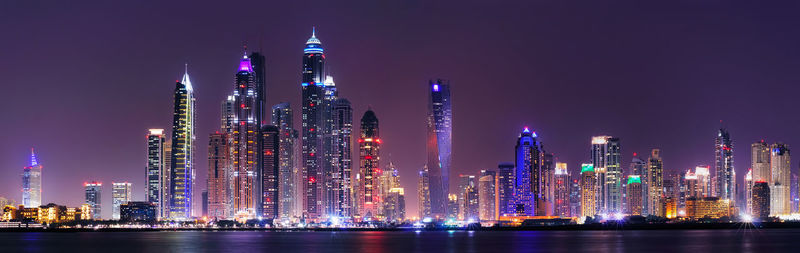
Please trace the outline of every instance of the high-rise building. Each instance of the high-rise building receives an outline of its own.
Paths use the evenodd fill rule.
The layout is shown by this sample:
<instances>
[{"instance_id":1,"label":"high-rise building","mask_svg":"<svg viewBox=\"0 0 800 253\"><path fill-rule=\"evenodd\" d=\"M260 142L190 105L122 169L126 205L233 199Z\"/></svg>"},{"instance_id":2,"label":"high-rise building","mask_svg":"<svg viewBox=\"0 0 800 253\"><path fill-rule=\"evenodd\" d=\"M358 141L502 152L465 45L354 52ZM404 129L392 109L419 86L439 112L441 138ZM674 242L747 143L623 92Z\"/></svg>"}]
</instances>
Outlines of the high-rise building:
<instances>
[{"instance_id":1,"label":"high-rise building","mask_svg":"<svg viewBox=\"0 0 800 253\"><path fill-rule=\"evenodd\" d=\"M458 219L461 220L477 219L479 215L479 208L477 205L478 198L478 194L476 178L474 175L465 175L461 174L458 179L457 190L456 194L458 199L458 204L459 208Z\"/></svg>"},{"instance_id":2,"label":"high-rise building","mask_svg":"<svg viewBox=\"0 0 800 253\"><path fill-rule=\"evenodd\" d=\"M112 182L112 219L116 220L120 220L120 206L127 203L131 201L132 197L132 187L131 183L127 182L118 183Z\"/></svg>"},{"instance_id":3,"label":"high-rise building","mask_svg":"<svg viewBox=\"0 0 800 253\"><path fill-rule=\"evenodd\" d=\"M771 154L769 145L763 140L762 141L751 144L751 168L753 172L753 182L761 181L766 182L771 182Z\"/></svg>"},{"instance_id":4,"label":"high-rise building","mask_svg":"<svg viewBox=\"0 0 800 253\"><path fill-rule=\"evenodd\" d=\"M391 221L390 217L392 216L392 212L398 211L391 206L397 204L388 199L393 190L397 188L402 188L399 183L399 173L394 164L390 161L388 165L384 167L380 174L378 186L379 186L379 196L383 203L380 203L379 207L379 212L387 221Z\"/></svg>"},{"instance_id":5,"label":"high-rise building","mask_svg":"<svg viewBox=\"0 0 800 253\"><path fill-rule=\"evenodd\" d=\"M272 107L272 119L271 124L278 127L280 132L279 157L279 187L280 201L279 206L280 212L280 217L285 218L292 218L296 213L295 207L296 203L301 201L296 199L296 176L294 172L295 164L294 162L295 158L294 153L295 145L298 135L297 131L293 127L293 112L288 102L284 102L276 105Z\"/></svg>"},{"instance_id":6,"label":"high-rise building","mask_svg":"<svg viewBox=\"0 0 800 253\"><path fill-rule=\"evenodd\" d=\"M43 166L39 164L33 148L31 150L31 158L29 166L25 166L23 169L22 178L22 204L27 208L35 208L42 205L42 170Z\"/></svg>"},{"instance_id":7,"label":"high-rise building","mask_svg":"<svg viewBox=\"0 0 800 253\"><path fill-rule=\"evenodd\" d=\"M639 175L629 175L626 186L627 188L627 201L628 213L632 215L642 215L642 195L642 183L641 179Z\"/></svg>"},{"instance_id":8,"label":"high-rise building","mask_svg":"<svg viewBox=\"0 0 800 253\"><path fill-rule=\"evenodd\" d=\"M330 189L327 202L328 214L338 217L350 217L352 214L352 184L351 180L352 174L352 156L351 152L352 138L352 110L350 102L346 99L338 98L333 101L332 107L331 148L331 167L331 171L326 182L331 185L325 185ZM334 87L332 81L326 83L326 87Z\"/></svg>"},{"instance_id":9,"label":"high-rise building","mask_svg":"<svg viewBox=\"0 0 800 253\"><path fill-rule=\"evenodd\" d=\"M320 40L316 38L314 31L308 40L304 49L302 73L302 164L304 200L303 209L305 217L312 219L322 218L324 216L326 192L324 178L325 160L324 156L328 151L324 149L324 131L328 126L327 116L330 111L324 100L326 95L325 82L325 56Z\"/></svg>"},{"instance_id":10,"label":"high-rise building","mask_svg":"<svg viewBox=\"0 0 800 253\"><path fill-rule=\"evenodd\" d=\"M497 216L507 216L512 215L516 212L511 208L513 202L514 196L515 176L514 178L515 166L513 163L498 163L497 178L497 197L498 199L497 208L499 211Z\"/></svg>"},{"instance_id":11,"label":"high-rise building","mask_svg":"<svg viewBox=\"0 0 800 253\"><path fill-rule=\"evenodd\" d=\"M386 195L384 199L384 214L387 222L399 222L405 220L405 207L404 188L397 187L391 189Z\"/></svg>"},{"instance_id":12,"label":"high-rise building","mask_svg":"<svg viewBox=\"0 0 800 253\"><path fill-rule=\"evenodd\" d=\"M250 219L255 218L261 201L259 194L259 183L261 165L259 163L261 151L260 150L259 135L261 123L257 109L259 97L256 81L256 75L250 58L245 55L240 62L236 75L233 93L234 98L232 131L230 135L232 148L232 154L231 158L232 170L233 202L232 200L233 215L238 218Z\"/></svg>"},{"instance_id":13,"label":"high-rise building","mask_svg":"<svg viewBox=\"0 0 800 253\"><path fill-rule=\"evenodd\" d=\"M162 198L164 196L163 189L168 188L164 179L166 178L164 174L166 171L165 152L166 138L164 134L164 129L149 129L149 133L146 135L147 143L147 155L145 197L147 202L153 203L156 207L157 213L157 218L161 218L161 212L164 201Z\"/></svg>"},{"instance_id":14,"label":"high-rise building","mask_svg":"<svg viewBox=\"0 0 800 253\"><path fill-rule=\"evenodd\" d=\"M478 198L479 210L479 217L481 221L488 221L497 220L497 216L498 212L497 195L498 190L496 186L497 184L497 174L495 171L487 170L482 170L480 178L478 180L478 190L479 194Z\"/></svg>"},{"instance_id":15,"label":"high-rise building","mask_svg":"<svg viewBox=\"0 0 800 253\"><path fill-rule=\"evenodd\" d=\"M647 185L648 197L647 201L649 209L647 214L652 215L659 216L663 214L662 205L664 197L663 194L663 163L659 149L653 149L649 158L647 166L648 170L648 181Z\"/></svg>"},{"instance_id":16,"label":"high-rise building","mask_svg":"<svg viewBox=\"0 0 800 253\"><path fill-rule=\"evenodd\" d=\"M419 214L419 219L429 218L433 218L431 210L430 193L430 187L428 171L427 166L424 166L422 170L419 171L418 186Z\"/></svg>"},{"instance_id":17,"label":"high-rise building","mask_svg":"<svg viewBox=\"0 0 800 253\"><path fill-rule=\"evenodd\" d=\"M220 220L232 217L231 210L231 202L232 197L231 192L231 164L229 159L231 150L230 141L233 140L229 138L227 133L222 132L218 132L210 135L209 139L208 154L208 163L207 185L208 197L208 217L212 219L216 219Z\"/></svg>"},{"instance_id":18,"label":"high-rise building","mask_svg":"<svg viewBox=\"0 0 800 253\"><path fill-rule=\"evenodd\" d=\"M580 183L580 210L581 208L580 217L594 217L597 213L596 204L597 198L596 200L595 194L597 191L596 177L593 165L591 164L581 164Z\"/></svg>"},{"instance_id":19,"label":"high-rise building","mask_svg":"<svg viewBox=\"0 0 800 253\"><path fill-rule=\"evenodd\" d=\"M259 173L261 189L259 204L260 204L258 216L267 219L277 219L279 216L279 181L280 163L279 159L280 131L278 127L271 125L264 125L260 130L260 147L258 148L261 152L260 163L261 170Z\"/></svg>"},{"instance_id":20,"label":"high-rise building","mask_svg":"<svg viewBox=\"0 0 800 253\"><path fill-rule=\"evenodd\" d=\"M448 81L439 79L429 81L428 88L429 93L427 125L427 164L429 176L431 207L431 211L434 216L442 217L445 213L447 205L449 189L449 175L452 157L451 158L452 144L452 114L450 85Z\"/></svg>"},{"instance_id":21,"label":"high-rise building","mask_svg":"<svg viewBox=\"0 0 800 253\"><path fill-rule=\"evenodd\" d=\"M170 188L172 180L172 142L171 138L167 138L164 147L164 169L162 173L162 187L161 191L162 195L160 201L161 199L161 205L157 211L159 219L166 219L170 218L171 208L171 200L172 192Z\"/></svg>"},{"instance_id":22,"label":"high-rise building","mask_svg":"<svg viewBox=\"0 0 800 253\"><path fill-rule=\"evenodd\" d=\"M745 200L746 204L745 205L745 213L753 215L753 188L754 184L753 177L753 170L749 169L747 174L745 176Z\"/></svg>"},{"instance_id":23,"label":"high-rise building","mask_svg":"<svg viewBox=\"0 0 800 253\"><path fill-rule=\"evenodd\" d=\"M790 151L788 145L781 143L776 143L771 145L771 175L770 196L771 200L770 209L771 207L770 215L773 216L787 215L791 214L790 184L791 180Z\"/></svg>"},{"instance_id":24,"label":"high-rise building","mask_svg":"<svg viewBox=\"0 0 800 253\"><path fill-rule=\"evenodd\" d=\"M733 147L730 135L726 129L720 128L717 136L715 140L715 167L717 179L717 183L716 196L722 199L729 199L731 203L734 203L736 191L735 188L736 183L735 180L735 172L733 164L733 153L732 149Z\"/></svg>"},{"instance_id":25,"label":"high-rise building","mask_svg":"<svg viewBox=\"0 0 800 253\"><path fill-rule=\"evenodd\" d=\"M378 119L373 111L369 110L364 113L361 119L361 128L360 137L358 141L359 145L360 169L361 180L359 186L359 208L360 206L359 214L365 219L371 219L379 215L380 195L379 197L380 182L379 178L380 174L380 147L382 142L380 139Z\"/></svg>"},{"instance_id":26,"label":"high-rise building","mask_svg":"<svg viewBox=\"0 0 800 253\"><path fill-rule=\"evenodd\" d=\"M711 184L713 180L710 175L710 171L708 166L697 166L694 173L697 179L697 194L695 197L699 198L706 197L712 197L713 194Z\"/></svg>"},{"instance_id":27,"label":"high-rise building","mask_svg":"<svg viewBox=\"0 0 800 253\"><path fill-rule=\"evenodd\" d=\"M540 167L538 175L539 179L538 182L538 186L533 189L538 189L539 193L533 195L539 195L538 199L535 204L535 210L534 215L539 216L552 216L554 212L554 206L553 202L554 198L554 184L555 162L555 158L554 154L545 152L544 145L540 143L541 158Z\"/></svg>"},{"instance_id":28,"label":"high-rise building","mask_svg":"<svg viewBox=\"0 0 800 253\"><path fill-rule=\"evenodd\" d=\"M85 191L85 204L89 205L90 210L91 214L91 219L97 220L101 219L101 192L102 183L94 181L96 182L84 183Z\"/></svg>"},{"instance_id":29,"label":"high-rise building","mask_svg":"<svg viewBox=\"0 0 800 253\"><path fill-rule=\"evenodd\" d=\"M580 173L577 177L571 178L569 186L570 195L569 196L569 207L571 217L576 217L581 215L581 186Z\"/></svg>"},{"instance_id":30,"label":"high-rise building","mask_svg":"<svg viewBox=\"0 0 800 253\"><path fill-rule=\"evenodd\" d=\"M639 175L642 182L642 213L648 213L648 204L646 200L648 199L648 193L647 188L648 177L647 179L648 174L647 163L639 157L637 153L634 151L630 166L630 173L633 175Z\"/></svg>"},{"instance_id":31,"label":"high-rise building","mask_svg":"<svg viewBox=\"0 0 800 253\"><path fill-rule=\"evenodd\" d=\"M598 213L617 213L622 211L622 194L621 190L622 178L622 174L620 148L620 143L619 138L608 136L594 136L591 140L591 156L593 165L596 173L598 186L597 203Z\"/></svg>"},{"instance_id":32,"label":"high-rise building","mask_svg":"<svg viewBox=\"0 0 800 253\"><path fill-rule=\"evenodd\" d=\"M195 100L193 88L188 75L188 71L186 71L181 81L176 83L174 95L173 128L172 132L171 145L170 185L169 190L170 198L170 213L169 217L172 219L190 219L193 215L193 192L195 172L194 167L195 112Z\"/></svg>"},{"instance_id":33,"label":"high-rise building","mask_svg":"<svg viewBox=\"0 0 800 253\"><path fill-rule=\"evenodd\" d=\"M540 192L535 189L539 187L539 173L541 165L539 144L537 141L537 136L535 132L531 132L528 128L525 128L520 135L516 144L515 151L516 158L514 197L512 209L517 216L531 216L535 215L534 210L537 198L536 194Z\"/></svg>"},{"instance_id":34,"label":"high-rise building","mask_svg":"<svg viewBox=\"0 0 800 253\"><path fill-rule=\"evenodd\" d=\"M570 184L570 176L567 167L567 163L556 163L555 173L554 178L554 215L562 217L571 217L570 208L570 192L569 188Z\"/></svg>"},{"instance_id":35,"label":"high-rise building","mask_svg":"<svg viewBox=\"0 0 800 253\"><path fill-rule=\"evenodd\" d=\"M771 202L770 198L770 188L768 183L764 181L760 181L754 183L752 190L752 209L751 213L752 217L761 218L765 218L770 216L770 206Z\"/></svg>"},{"instance_id":36,"label":"high-rise building","mask_svg":"<svg viewBox=\"0 0 800 253\"><path fill-rule=\"evenodd\" d=\"M460 212L460 207L458 202L458 198L457 194L448 194L447 213L446 217L450 220L454 220L458 219L458 216Z\"/></svg>"}]
</instances>

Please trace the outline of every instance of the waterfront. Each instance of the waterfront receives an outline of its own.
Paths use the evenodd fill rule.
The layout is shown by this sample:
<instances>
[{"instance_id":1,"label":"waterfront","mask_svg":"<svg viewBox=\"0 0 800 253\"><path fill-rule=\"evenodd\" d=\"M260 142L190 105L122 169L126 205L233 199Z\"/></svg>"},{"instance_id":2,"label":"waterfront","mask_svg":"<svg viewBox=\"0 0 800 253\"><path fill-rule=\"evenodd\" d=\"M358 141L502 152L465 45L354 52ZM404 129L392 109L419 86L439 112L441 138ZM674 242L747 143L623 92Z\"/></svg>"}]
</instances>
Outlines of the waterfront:
<instances>
[{"instance_id":1,"label":"waterfront","mask_svg":"<svg viewBox=\"0 0 800 253\"><path fill-rule=\"evenodd\" d=\"M648 252L788 252L796 250L794 239L800 238L800 229L764 229L743 228L720 230L637 230L615 231L399 231L343 231L339 232L319 231L288 232L266 231L172 231L150 232L42 232L0 233L0 252L52 252L65 250L87 252L366 252L374 253L385 252Z\"/></svg>"}]
</instances>

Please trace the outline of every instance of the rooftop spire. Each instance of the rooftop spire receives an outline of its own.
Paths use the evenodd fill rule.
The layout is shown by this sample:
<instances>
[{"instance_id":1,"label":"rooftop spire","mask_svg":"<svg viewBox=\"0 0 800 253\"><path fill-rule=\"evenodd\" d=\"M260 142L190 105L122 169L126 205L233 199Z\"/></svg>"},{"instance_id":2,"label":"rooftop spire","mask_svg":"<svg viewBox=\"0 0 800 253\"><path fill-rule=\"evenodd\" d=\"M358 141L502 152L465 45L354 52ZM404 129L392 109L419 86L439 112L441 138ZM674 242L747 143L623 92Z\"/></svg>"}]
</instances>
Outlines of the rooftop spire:
<instances>
[{"instance_id":1,"label":"rooftop spire","mask_svg":"<svg viewBox=\"0 0 800 253\"><path fill-rule=\"evenodd\" d=\"M193 89L189 78L188 71L188 63L189 62L185 63L185 72L181 82L183 84L187 87L187 90L192 91Z\"/></svg>"},{"instance_id":2,"label":"rooftop spire","mask_svg":"<svg viewBox=\"0 0 800 253\"><path fill-rule=\"evenodd\" d=\"M31 167L39 165L35 154L34 148L31 148L31 160L30 165Z\"/></svg>"},{"instance_id":3,"label":"rooftop spire","mask_svg":"<svg viewBox=\"0 0 800 253\"><path fill-rule=\"evenodd\" d=\"M312 26L312 36L308 39L306 44L321 44L321 42L317 37L316 39L315 32L315 27Z\"/></svg>"}]
</instances>

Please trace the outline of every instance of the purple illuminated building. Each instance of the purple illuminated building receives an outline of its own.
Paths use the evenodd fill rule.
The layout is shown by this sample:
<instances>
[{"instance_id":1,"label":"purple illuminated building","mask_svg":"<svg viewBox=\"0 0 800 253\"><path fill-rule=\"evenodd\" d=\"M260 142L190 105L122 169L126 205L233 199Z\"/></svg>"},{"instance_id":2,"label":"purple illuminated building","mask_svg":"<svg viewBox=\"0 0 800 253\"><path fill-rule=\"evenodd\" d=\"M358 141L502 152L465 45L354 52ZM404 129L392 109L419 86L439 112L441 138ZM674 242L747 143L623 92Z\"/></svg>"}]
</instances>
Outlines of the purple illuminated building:
<instances>
[{"instance_id":1,"label":"purple illuminated building","mask_svg":"<svg viewBox=\"0 0 800 253\"><path fill-rule=\"evenodd\" d=\"M452 112L449 82L439 79L429 82L429 100L427 124L427 164L429 180L429 192L431 207L431 211L430 216L437 217L444 217L446 213L449 190L449 175L452 157L451 158L452 135Z\"/></svg>"}]
</instances>

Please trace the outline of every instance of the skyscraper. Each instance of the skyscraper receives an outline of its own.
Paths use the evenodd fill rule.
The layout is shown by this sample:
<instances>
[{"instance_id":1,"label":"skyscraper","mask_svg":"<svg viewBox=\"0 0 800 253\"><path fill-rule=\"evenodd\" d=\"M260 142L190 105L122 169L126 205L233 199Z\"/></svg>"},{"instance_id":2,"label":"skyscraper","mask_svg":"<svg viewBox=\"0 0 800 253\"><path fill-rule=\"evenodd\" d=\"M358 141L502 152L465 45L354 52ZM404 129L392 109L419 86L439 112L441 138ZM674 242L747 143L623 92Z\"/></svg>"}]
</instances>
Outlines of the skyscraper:
<instances>
[{"instance_id":1,"label":"skyscraper","mask_svg":"<svg viewBox=\"0 0 800 253\"><path fill-rule=\"evenodd\" d=\"M770 196L771 200L770 209L770 216L788 215L791 214L790 183L791 179L790 152L788 145L781 143L776 143L771 145L771 175Z\"/></svg>"},{"instance_id":2,"label":"skyscraper","mask_svg":"<svg viewBox=\"0 0 800 253\"><path fill-rule=\"evenodd\" d=\"M518 216L533 216L535 205L537 198L534 194L541 193L532 188L538 188L539 184L537 176L540 169L540 154L539 145L536 138L537 136L535 132L531 132L528 128L524 128L518 139L515 149L516 160L514 196L513 207L514 213Z\"/></svg>"},{"instance_id":3,"label":"skyscraper","mask_svg":"<svg viewBox=\"0 0 800 253\"><path fill-rule=\"evenodd\" d=\"M554 212L554 208L553 204L554 194L553 184L555 169L555 154L545 152L544 145L540 143L541 161L539 171L537 174L539 179L538 182L538 186L533 189L538 189L539 193L533 195L537 195L539 196L535 204L535 216L552 216Z\"/></svg>"},{"instance_id":4,"label":"skyscraper","mask_svg":"<svg viewBox=\"0 0 800 253\"><path fill-rule=\"evenodd\" d=\"M212 219L216 219L220 220L232 217L230 201L232 198L231 191L231 164L229 159L231 150L230 145L231 138L229 140L227 133L221 132L217 132L209 136L208 157L208 170L207 179L208 201L208 217Z\"/></svg>"},{"instance_id":5,"label":"skyscraper","mask_svg":"<svg viewBox=\"0 0 800 253\"><path fill-rule=\"evenodd\" d=\"M580 183L580 210L581 208L580 217L592 217L596 215L596 202L597 200L595 196L597 192L596 175L592 164L581 164Z\"/></svg>"},{"instance_id":6,"label":"skyscraper","mask_svg":"<svg viewBox=\"0 0 800 253\"><path fill-rule=\"evenodd\" d=\"M85 191L85 204L89 205L91 214L91 219L97 220L101 220L101 191L102 183L94 181L96 182L84 183Z\"/></svg>"},{"instance_id":7,"label":"skyscraper","mask_svg":"<svg viewBox=\"0 0 800 253\"><path fill-rule=\"evenodd\" d=\"M660 149L653 149L649 158L647 166L648 170L648 181L647 185L648 197L647 201L649 209L647 214L649 215L662 216L663 206L663 162L660 156Z\"/></svg>"},{"instance_id":8,"label":"skyscraper","mask_svg":"<svg viewBox=\"0 0 800 253\"><path fill-rule=\"evenodd\" d=\"M770 148L768 144L764 140L760 140L762 141L751 144L751 168L753 172L753 182L761 181L769 183L771 181Z\"/></svg>"},{"instance_id":9,"label":"skyscraper","mask_svg":"<svg viewBox=\"0 0 800 253\"><path fill-rule=\"evenodd\" d=\"M261 191L260 195L259 217L267 219L277 219L279 215L279 181L278 177L280 172L279 159L280 131L278 127L271 125L266 125L261 128L260 148L261 156L259 160L261 171L259 172L260 178Z\"/></svg>"},{"instance_id":10,"label":"skyscraper","mask_svg":"<svg viewBox=\"0 0 800 253\"><path fill-rule=\"evenodd\" d=\"M479 194L478 198L479 210L479 217L481 221L490 221L497 220L497 186L496 188L497 180L496 171L482 170L480 178L478 180L478 190Z\"/></svg>"},{"instance_id":11,"label":"skyscraper","mask_svg":"<svg viewBox=\"0 0 800 253\"><path fill-rule=\"evenodd\" d=\"M459 208L458 219L461 220L478 219L479 213L479 206L477 205L478 197L478 183L474 175L466 175L462 174L458 176L457 190L456 194Z\"/></svg>"},{"instance_id":12,"label":"skyscraper","mask_svg":"<svg viewBox=\"0 0 800 253\"><path fill-rule=\"evenodd\" d=\"M120 205L126 204L131 201L132 197L132 187L131 183L127 182L118 183L112 182L112 219L116 220L120 220Z\"/></svg>"},{"instance_id":13,"label":"skyscraper","mask_svg":"<svg viewBox=\"0 0 800 253\"><path fill-rule=\"evenodd\" d=\"M752 190L752 211L751 216L757 218L765 218L770 216L771 205L770 188L768 183L764 181L760 181L754 183Z\"/></svg>"},{"instance_id":14,"label":"skyscraper","mask_svg":"<svg viewBox=\"0 0 800 253\"><path fill-rule=\"evenodd\" d=\"M639 175L629 175L627 183L627 199L628 213L632 215L642 215L642 184L641 179Z\"/></svg>"},{"instance_id":15,"label":"skyscraper","mask_svg":"<svg viewBox=\"0 0 800 253\"><path fill-rule=\"evenodd\" d=\"M430 188L428 171L427 166L424 166L422 170L419 171L418 185L419 215L420 219L428 218L432 218L430 198Z\"/></svg>"},{"instance_id":16,"label":"skyscraper","mask_svg":"<svg viewBox=\"0 0 800 253\"><path fill-rule=\"evenodd\" d=\"M562 217L571 217L569 204L570 202L570 190L569 192L570 176L567 167L567 163L556 163L556 166L554 178L554 215Z\"/></svg>"},{"instance_id":17,"label":"skyscraper","mask_svg":"<svg viewBox=\"0 0 800 253\"><path fill-rule=\"evenodd\" d=\"M170 188L169 186L170 202L170 218L175 219L188 219L193 216L192 207L194 180L195 175L194 164L195 114L195 100L193 88L188 75L188 71L186 71L181 81L176 83L174 95L173 128L172 132L171 145Z\"/></svg>"},{"instance_id":18,"label":"skyscraper","mask_svg":"<svg viewBox=\"0 0 800 253\"><path fill-rule=\"evenodd\" d=\"M497 216L507 216L512 215L516 212L511 208L513 206L515 179L514 175L515 169L515 165L512 163L498 163L497 180L497 189L498 205L497 207L499 211Z\"/></svg>"},{"instance_id":19,"label":"skyscraper","mask_svg":"<svg viewBox=\"0 0 800 253\"><path fill-rule=\"evenodd\" d=\"M591 140L591 154L592 162L597 176L598 190L597 199L598 213L617 213L622 211L622 195L621 188L622 174L620 148L620 139L609 136L594 136Z\"/></svg>"},{"instance_id":20,"label":"skyscraper","mask_svg":"<svg viewBox=\"0 0 800 253\"><path fill-rule=\"evenodd\" d=\"M647 179L648 174L647 163L639 157L637 153L634 151L630 166L630 173L634 175L639 175L642 182L642 213L648 213L648 204L646 200L648 199L648 185L647 187L648 177Z\"/></svg>"},{"instance_id":21,"label":"skyscraper","mask_svg":"<svg viewBox=\"0 0 800 253\"><path fill-rule=\"evenodd\" d=\"M450 85L448 81L439 79L429 81L428 89L429 93L427 125L427 161L430 189L431 212L433 216L443 217L446 211L449 191L449 175L451 163L452 127L452 112L450 90Z\"/></svg>"},{"instance_id":22,"label":"skyscraper","mask_svg":"<svg viewBox=\"0 0 800 253\"><path fill-rule=\"evenodd\" d=\"M146 185L145 187L146 193L146 201L155 204L157 209L157 218L161 218L161 213L163 202L162 197L164 196L163 189L168 188L165 181L166 164L165 163L165 151L166 139L164 133L164 129L149 129L149 133L146 135L147 145Z\"/></svg>"},{"instance_id":23,"label":"skyscraper","mask_svg":"<svg viewBox=\"0 0 800 253\"><path fill-rule=\"evenodd\" d=\"M280 212L280 217L285 218L291 218L295 213L294 207L296 203L302 201L296 199L296 187L295 183L296 179L294 172L295 162L294 151L298 133L293 127L293 112L288 102L284 102L276 105L272 107L272 125L277 126L280 132L279 157L279 186L280 202L279 206Z\"/></svg>"},{"instance_id":24,"label":"skyscraper","mask_svg":"<svg viewBox=\"0 0 800 253\"><path fill-rule=\"evenodd\" d=\"M239 64L238 71L235 76L235 85L233 93L234 99L232 132L230 136L232 148L232 160L233 213L238 218L255 218L260 201L259 194L259 181L261 164L259 164L260 154L259 134L261 125L257 109L259 99L258 88L256 82L256 74L251 63L251 59L245 54Z\"/></svg>"},{"instance_id":25,"label":"skyscraper","mask_svg":"<svg viewBox=\"0 0 800 253\"><path fill-rule=\"evenodd\" d=\"M326 116L327 107L324 102L326 91L324 81L325 74L324 70L325 62L324 52L320 40L315 37L315 31L308 40L304 50L302 72L302 166L305 201L303 205L304 216L311 219L321 218L325 209L324 197L326 193L324 178L324 168L326 150L323 145L324 129L328 127Z\"/></svg>"},{"instance_id":26,"label":"skyscraper","mask_svg":"<svg viewBox=\"0 0 800 253\"><path fill-rule=\"evenodd\" d=\"M359 214L366 219L371 219L378 215L379 195L379 183L380 169L379 165L380 157L380 147L382 142L380 138L378 120L373 111L369 110L364 113L361 119L361 131L359 140L360 168L361 181L359 185L360 189L359 200Z\"/></svg>"},{"instance_id":27,"label":"skyscraper","mask_svg":"<svg viewBox=\"0 0 800 253\"><path fill-rule=\"evenodd\" d=\"M42 206L42 169L43 167L39 164L33 148L31 148L31 158L29 166L23 167L22 182L22 204L27 208L32 208Z\"/></svg>"},{"instance_id":28,"label":"skyscraper","mask_svg":"<svg viewBox=\"0 0 800 253\"><path fill-rule=\"evenodd\" d=\"M752 215L753 213L753 188L754 184L753 177L753 171L751 168L745 176L745 202L746 202L744 210L746 214L747 213Z\"/></svg>"},{"instance_id":29,"label":"skyscraper","mask_svg":"<svg viewBox=\"0 0 800 253\"><path fill-rule=\"evenodd\" d=\"M405 219L405 207L404 188L399 187L395 187L390 189L390 190L384 199L384 210L387 223L388 222L397 222L401 221Z\"/></svg>"},{"instance_id":30,"label":"skyscraper","mask_svg":"<svg viewBox=\"0 0 800 253\"><path fill-rule=\"evenodd\" d=\"M391 221L390 217L392 216L392 212L397 211L389 205L395 205L396 203L389 201L388 196L392 193L393 189L402 188L399 183L399 172L391 161L381 170L380 177L380 182L378 185L380 189L379 194L380 198L383 203L380 203L380 212L383 216L387 218L387 221Z\"/></svg>"},{"instance_id":31,"label":"skyscraper","mask_svg":"<svg viewBox=\"0 0 800 253\"><path fill-rule=\"evenodd\" d=\"M722 199L729 199L732 204L735 200L736 189L735 188L736 183L735 180L735 173L733 163L732 141L729 132L725 129L721 127L715 140L715 165L717 180L716 196Z\"/></svg>"},{"instance_id":32,"label":"skyscraper","mask_svg":"<svg viewBox=\"0 0 800 253\"><path fill-rule=\"evenodd\" d=\"M352 172L352 109L350 103L347 99L338 98L333 101L332 107L331 136L331 155L331 171L328 177L332 180L326 180L330 185L329 198L327 201L328 214L338 217L350 217L352 214L352 184L351 180ZM328 87L333 87L332 81L325 86Z\"/></svg>"}]
</instances>

